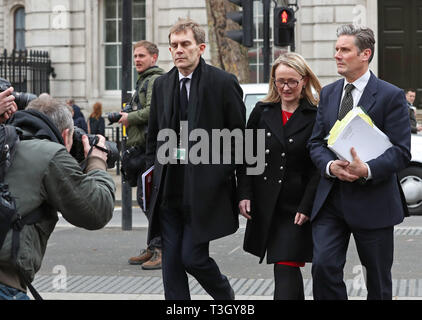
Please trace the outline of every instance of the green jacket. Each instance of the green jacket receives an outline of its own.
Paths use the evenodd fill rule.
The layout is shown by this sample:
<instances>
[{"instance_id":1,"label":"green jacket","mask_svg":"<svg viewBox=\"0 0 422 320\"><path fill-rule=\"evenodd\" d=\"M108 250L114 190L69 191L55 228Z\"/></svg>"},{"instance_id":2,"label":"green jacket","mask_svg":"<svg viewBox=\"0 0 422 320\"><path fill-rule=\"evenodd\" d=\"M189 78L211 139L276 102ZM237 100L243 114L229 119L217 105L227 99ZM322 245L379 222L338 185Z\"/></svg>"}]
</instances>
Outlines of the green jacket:
<instances>
[{"instance_id":1,"label":"green jacket","mask_svg":"<svg viewBox=\"0 0 422 320\"><path fill-rule=\"evenodd\" d=\"M47 140L21 140L17 146L15 155L11 165L7 170L5 181L9 186L10 191L16 202L17 212L23 216L37 208L46 201L51 207L50 212L45 212L45 220L34 225L25 225L20 233L20 248L18 252L17 263L31 281L40 267L47 246L47 242L58 220L57 211L60 211L64 219L75 226L91 230L99 229L105 226L111 218L114 210L114 201L115 185L113 179L105 170L106 166L104 160L94 157L89 158L86 175L82 172L77 162L67 151L63 145ZM27 289L9 262L11 247L11 232L10 230L0 251L0 282L9 286L22 290Z\"/></svg>"},{"instance_id":2,"label":"green jacket","mask_svg":"<svg viewBox=\"0 0 422 320\"><path fill-rule=\"evenodd\" d=\"M153 84L156 78L157 78L165 73L166 71L156 66L150 68L139 74L137 82L139 101L138 110L129 113L128 118L129 125L127 129L127 146L134 146L139 145L145 147L146 142L145 138L147 129L150 110L150 106L152 94ZM144 88L147 80L148 82L147 87Z\"/></svg>"}]
</instances>

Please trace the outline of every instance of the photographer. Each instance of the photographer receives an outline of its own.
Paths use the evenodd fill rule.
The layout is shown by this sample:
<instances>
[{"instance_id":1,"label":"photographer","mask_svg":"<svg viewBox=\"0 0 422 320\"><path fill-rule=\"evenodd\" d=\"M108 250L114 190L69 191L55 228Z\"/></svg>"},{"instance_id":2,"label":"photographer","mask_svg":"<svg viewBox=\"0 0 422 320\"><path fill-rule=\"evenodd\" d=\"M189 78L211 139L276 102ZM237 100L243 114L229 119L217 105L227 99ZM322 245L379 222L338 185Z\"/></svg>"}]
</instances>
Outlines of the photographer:
<instances>
[{"instance_id":1,"label":"photographer","mask_svg":"<svg viewBox=\"0 0 422 320\"><path fill-rule=\"evenodd\" d=\"M134 62L138 75L135 93L131 100L132 112L120 112L121 117L119 123L123 124L127 129L127 144L128 150L123 154L122 161L122 173L131 186L137 186L137 201L142 208L142 190L141 175L146 169L143 164L143 159L145 152L146 138L152 93L153 84L156 78L165 73L164 70L155 65L158 58L159 51L156 45L143 39L134 45ZM144 270L161 269L161 240L158 236L150 242L147 249L141 250L140 255L129 259L128 264L141 265Z\"/></svg>"},{"instance_id":2,"label":"photographer","mask_svg":"<svg viewBox=\"0 0 422 320\"><path fill-rule=\"evenodd\" d=\"M112 217L114 206L114 199L115 186L112 178L106 171L107 154L104 150L105 146L105 137L99 136L98 148L90 145L87 136L81 137L86 156L89 152L87 160L86 172L82 172L78 163L69 153L73 143L73 135L74 127L71 113L65 105L49 97L33 100L25 110L16 112L7 123L24 130L20 141L16 148L12 164L6 171L5 182L15 200L17 213L24 218L41 208L41 219L33 224L25 224L20 232L20 244L15 261L11 261L10 254L13 244L10 230L0 251L0 299L28 299L26 292L27 284L33 281L35 274L39 269L47 246L47 242L58 220L57 210L70 224L90 230L96 230L104 227Z\"/></svg>"},{"instance_id":3,"label":"photographer","mask_svg":"<svg viewBox=\"0 0 422 320\"><path fill-rule=\"evenodd\" d=\"M15 98L12 94L13 90L14 91L13 87L11 87L6 90L2 92L0 92L0 123L2 123L9 119L12 114L17 111L17 106L14 102Z\"/></svg>"}]
</instances>

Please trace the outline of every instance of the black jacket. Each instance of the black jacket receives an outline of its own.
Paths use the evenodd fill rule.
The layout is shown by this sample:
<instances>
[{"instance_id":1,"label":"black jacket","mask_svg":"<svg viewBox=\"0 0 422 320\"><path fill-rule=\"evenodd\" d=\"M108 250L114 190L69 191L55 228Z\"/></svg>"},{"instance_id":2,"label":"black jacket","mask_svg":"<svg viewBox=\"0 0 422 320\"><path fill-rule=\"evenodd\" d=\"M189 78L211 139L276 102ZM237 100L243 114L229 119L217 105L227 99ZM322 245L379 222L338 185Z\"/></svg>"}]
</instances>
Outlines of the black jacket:
<instances>
[{"instance_id":1,"label":"black jacket","mask_svg":"<svg viewBox=\"0 0 422 320\"><path fill-rule=\"evenodd\" d=\"M244 167L239 171L239 200L246 199L251 200L251 213L252 219L248 220L245 234L244 247L246 251L258 256L261 263L267 251L267 262L272 263L280 261L310 261L312 257L312 247L310 222L308 222L301 226L294 225L294 219L297 212L310 216L314 197L319 178L318 174L311 160L306 146L314 124L317 108L309 103L306 99L302 99L299 106L287 123L283 127L281 109L280 104L258 102L251 114L247 125L247 129L265 129L265 170L263 174L255 176L247 176Z\"/></svg>"},{"instance_id":2,"label":"black jacket","mask_svg":"<svg viewBox=\"0 0 422 320\"><path fill-rule=\"evenodd\" d=\"M75 105L72 106L72 107L74 111L73 119L74 121L74 125L82 129L86 132L88 131L87 128L87 124L85 120L85 118L79 106Z\"/></svg>"},{"instance_id":3,"label":"black jacket","mask_svg":"<svg viewBox=\"0 0 422 320\"><path fill-rule=\"evenodd\" d=\"M238 228L238 214L236 194L235 164L195 164L190 163L184 166L184 175L183 202L188 209L195 240L199 242L204 242L219 238L234 233ZM227 129L231 131L237 128L243 130L245 126L245 108L242 98L242 91L235 76L207 64L202 59L193 75L189 97L189 110L188 114L189 132L197 128L204 129L211 138L212 129ZM153 188L150 205L147 215L149 219L148 240L159 233L157 214L163 198L163 192L168 165L161 165L157 159L156 153L164 142L156 140L158 133L161 129L174 128L174 107L178 102L179 83L177 67L157 79L154 84L151 106L146 154L151 163L155 163L155 168L153 176Z\"/></svg>"}]
</instances>

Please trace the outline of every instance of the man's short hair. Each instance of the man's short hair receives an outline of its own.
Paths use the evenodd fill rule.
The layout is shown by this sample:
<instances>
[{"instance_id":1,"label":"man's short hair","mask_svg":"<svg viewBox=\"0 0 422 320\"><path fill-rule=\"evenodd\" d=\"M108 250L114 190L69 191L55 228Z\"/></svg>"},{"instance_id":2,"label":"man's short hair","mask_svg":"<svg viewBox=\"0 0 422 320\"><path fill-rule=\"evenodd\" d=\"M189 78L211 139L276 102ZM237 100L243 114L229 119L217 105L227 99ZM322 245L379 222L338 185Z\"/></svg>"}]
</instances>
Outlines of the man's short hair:
<instances>
[{"instance_id":1,"label":"man's short hair","mask_svg":"<svg viewBox=\"0 0 422 320\"><path fill-rule=\"evenodd\" d=\"M157 46L153 43L146 40L141 40L135 44L133 50L134 50L139 47L142 47L146 49L150 55L155 55L155 53L158 57L159 53L159 50Z\"/></svg>"},{"instance_id":2,"label":"man's short hair","mask_svg":"<svg viewBox=\"0 0 422 320\"><path fill-rule=\"evenodd\" d=\"M73 132L74 125L72 115L70 111L68 106L64 103L54 99L50 97L44 96L45 97L38 98L31 101L25 109L32 109L37 110L43 113L49 117L61 133L66 129L70 129L70 133L74 133Z\"/></svg>"},{"instance_id":3,"label":"man's short hair","mask_svg":"<svg viewBox=\"0 0 422 320\"><path fill-rule=\"evenodd\" d=\"M197 23L194 21L190 19L183 19L179 18L179 19L171 28L168 35L169 43L170 45L170 38L172 34L177 33L183 32L187 32L188 29L192 30L196 44L200 44L205 43L205 32L203 28Z\"/></svg>"},{"instance_id":4,"label":"man's short hair","mask_svg":"<svg viewBox=\"0 0 422 320\"><path fill-rule=\"evenodd\" d=\"M405 94L407 94L409 92L415 92L416 94L416 90L413 88L407 88L409 89L405 89Z\"/></svg>"},{"instance_id":5,"label":"man's short hair","mask_svg":"<svg viewBox=\"0 0 422 320\"><path fill-rule=\"evenodd\" d=\"M375 50L375 39L374 32L370 28L360 27L354 25L350 24L341 26L337 29L337 37L345 35L355 36L355 45L359 48L359 53L366 49L371 49L371 55L369 59L369 63L371 62L374 56Z\"/></svg>"}]
</instances>

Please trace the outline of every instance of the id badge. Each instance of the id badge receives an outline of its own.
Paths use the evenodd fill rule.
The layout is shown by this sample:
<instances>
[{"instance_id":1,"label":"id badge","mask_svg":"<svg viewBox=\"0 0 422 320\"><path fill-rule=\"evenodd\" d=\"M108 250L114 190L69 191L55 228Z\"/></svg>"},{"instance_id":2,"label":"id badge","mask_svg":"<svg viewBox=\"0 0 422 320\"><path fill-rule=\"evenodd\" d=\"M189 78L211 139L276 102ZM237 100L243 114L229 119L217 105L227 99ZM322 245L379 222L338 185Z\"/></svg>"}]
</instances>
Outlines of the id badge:
<instances>
[{"instance_id":1,"label":"id badge","mask_svg":"<svg viewBox=\"0 0 422 320\"><path fill-rule=\"evenodd\" d=\"M181 160L184 161L186 157L186 149L182 148L174 148L173 151L173 158L177 160Z\"/></svg>"}]
</instances>

